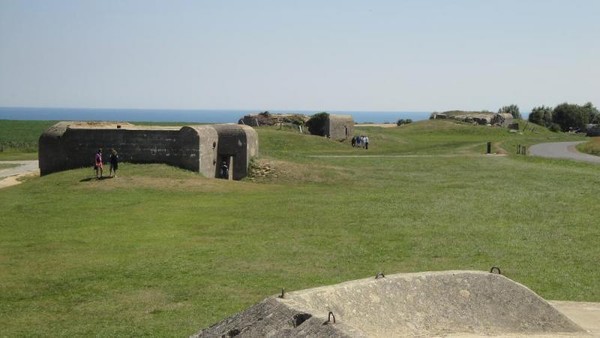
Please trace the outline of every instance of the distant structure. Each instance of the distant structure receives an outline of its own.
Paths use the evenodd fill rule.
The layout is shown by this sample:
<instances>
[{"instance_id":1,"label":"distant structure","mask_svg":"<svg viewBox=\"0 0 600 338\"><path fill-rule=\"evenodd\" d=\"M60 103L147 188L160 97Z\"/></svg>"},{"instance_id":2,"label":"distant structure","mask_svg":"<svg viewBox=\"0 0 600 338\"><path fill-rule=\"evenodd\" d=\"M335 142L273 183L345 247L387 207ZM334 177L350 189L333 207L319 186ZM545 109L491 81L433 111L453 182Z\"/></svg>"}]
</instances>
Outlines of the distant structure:
<instances>
[{"instance_id":1,"label":"distant structure","mask_svg":"<svg viewBox=\"0 0 600 338\"><path fill-rule=\"evenodd\" d=\"M600 136L600 124L588 124L586 127L586 136L593 137Z\"/></svg>"},{"instance_id":2,"label":"distant structure","mask_svg":"<svg viewBox=\"0 0 600 338\"><path fill-rule=\"evenodd\" d=\"M337 140L339 141L346 140L354 136L354 123L353 119L351 115L343 115L329 114L328 119L325 125L325 136L333 140Z\"/></svg>"},{"instance_id":3,"label":"distant structure","mask_svg":"<svg viewBox=\"0 0 600 338\"><path fill-rule=\"evenodd\" d=\"M285 124L286 125L291 125L302 126L308 121L310 117L306 115L302 114L289 114L271 113L267 111L256 114L249 114L244 116L238 120L238 124L241 124L251 126L272 126Z\"/></svg>"},{"instance_id":4,"label":"distant structure","mask_svg":"<svg viewBox=\"0 0 600 338\"><path fill-rule=\"evenodd\" d=\"M314 135L324 136L334 140L341 141L349 139L354 136L354 121L352 115L341 115L325 113L318 113L311 116L300 114L277 114L266 112L260 112L262 113L245 115L237 123L252 126L267 126L284 125L293 126L303 133L307 131Z\"/></svg>"},{"instance_id":5,"label":"distant structure","mask_svg":"<svg viewBox=\"0 0 600 338\"><path fill-rule=\"evenodd\" d=\"M100 122L59 122L45 131L39 138L39 164L41 176L60 171L89 166L93 165L93 155L101 147L108 156L108 150L113 147L118 151L121 161L135 163L163 163L198 172L207 177L213 178L218 177L220 164L225 161L229 168L229 179L239 180L247 176L250 158L258 155L258 135L252 127L240 125L204 125L177 127L139 126L128 123Z\"/></svg>"},{"instance_id":6,"label":"distant structure","mask_svg":"<svg viewBox=\"0 0 600 338\"><path fill-rule=\"evenodd\" d=\"M496 113L484 111L462 111L456 110L454 111L448 111L440 113L435 112L430 115L430 119L451 119L468 123L475 123L481 125L495 125L507 127L513 123L513 117L511 114L503 113Z\"/></svg>"}]
</instances>

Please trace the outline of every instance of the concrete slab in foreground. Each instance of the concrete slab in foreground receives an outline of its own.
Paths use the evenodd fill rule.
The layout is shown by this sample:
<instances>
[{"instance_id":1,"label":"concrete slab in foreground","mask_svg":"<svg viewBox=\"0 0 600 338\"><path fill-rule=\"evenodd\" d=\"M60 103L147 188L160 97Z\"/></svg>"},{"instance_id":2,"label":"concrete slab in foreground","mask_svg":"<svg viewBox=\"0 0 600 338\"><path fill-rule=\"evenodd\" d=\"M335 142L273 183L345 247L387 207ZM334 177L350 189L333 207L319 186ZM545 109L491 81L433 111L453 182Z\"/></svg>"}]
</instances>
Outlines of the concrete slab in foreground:
<instances>
[{"instance_id":1,"label":"concrete slab in foreground","mask_svg":"<svg viewBox=\"0 0 600 338\"><path fill-rule=\"evenodd\" d=\"M446 271L389 275L378 279L373 278L351 281L335 285L287 293L282 298L275 296L264 300L248 309L199 332L193 337L257 337L301 337L305 336L326 337L454 336L479 336L483 335L504 336L588 336L584 330L528 288L501 275L484 272L466 271Z\"/></svg>"}]
</instances>

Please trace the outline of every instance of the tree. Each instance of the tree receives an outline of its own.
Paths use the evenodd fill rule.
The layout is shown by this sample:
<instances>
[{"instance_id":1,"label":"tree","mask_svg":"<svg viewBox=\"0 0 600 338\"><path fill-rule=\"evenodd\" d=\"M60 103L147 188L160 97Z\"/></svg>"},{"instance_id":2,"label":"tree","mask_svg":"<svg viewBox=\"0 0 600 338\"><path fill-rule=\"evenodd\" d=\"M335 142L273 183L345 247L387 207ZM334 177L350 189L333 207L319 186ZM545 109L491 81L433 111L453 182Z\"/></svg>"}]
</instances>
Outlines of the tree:
<instances>
[{"instance_id":1,"label":"tree","mask_svg":"<svg viewBox=\"0 0 600 338\"><path fill-rule=\"evenodd\" d=\"M553 121L559 125L560 125L562 131L577 130L585 130L586 126L590 121L590 116L591 108L593 108L593 105L587 107L574 104L563 103L555 107L553 117Z\"/></svg>"},{"instance_id":2,"label":"tree","mask_svg":"<svg viewBox=\"0 0 600 338\"><path fill-rule=\"evenodd\" d=\"M503 114L504 113L510 114L516 119L521 119L522 117L520 113L519 109L517 105L512 104L512 105L502 107L498 112L499 114Z\"/></svg>"},{"instance_id":3,"label":"tree","mask_svg":"<svg viewBox=\"0 0 600 338\"><path fill-rule=\"evenodd\" d=\"M542 106L533 108L528 118L528 121L545 127L550 128L554 122L553 121L553 109L550 107Z\"/></svg>"},{"instance_id":4,"label":"tree","mask_svg":"<svg viewBox=\"0 0 600 338\"><path fill-rule=\"evenodd\" d=\"M583 109L585 114L587 114L589 118L588 122L593 124L598 123L600 123L600 112L591 102L587 102L582 108Z\"/></svg>"},{"instance_id":5,"label":"tree","mask_svg":"<svg viewBox=\"0 0 600 338\"><path fill-rule=\"evenodd\" d=\"M321 112L313 115L310 118L306 123L307 128L308 127L309 131L312 135L316 135L325 136L326 123L329 117L329 114L325 112Z\"/></svg>"},{"instance_id":6,"label":"tree","mask_svg":"<svg viewBox=\"0 0 600 338\"><path fill-rule=\"evenodd\" d=\"M400 126L405 124L409 124L413 122L412 119L399 119L396 124L398 125L396 126Z\"/></svg>"}]
</instances>

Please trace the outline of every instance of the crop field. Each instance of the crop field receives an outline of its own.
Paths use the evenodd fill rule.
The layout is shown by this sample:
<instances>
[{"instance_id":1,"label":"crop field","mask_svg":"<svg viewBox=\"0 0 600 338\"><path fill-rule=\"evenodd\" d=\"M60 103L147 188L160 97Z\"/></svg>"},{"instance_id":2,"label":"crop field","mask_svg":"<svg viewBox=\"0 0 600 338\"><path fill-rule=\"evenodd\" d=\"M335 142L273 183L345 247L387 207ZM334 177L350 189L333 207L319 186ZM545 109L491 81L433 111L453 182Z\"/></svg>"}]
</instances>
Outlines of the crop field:
<instances>
[{"instance_id":1,"label":"crop field","mask_svg":"<svg viewBox=\"0 0 600 338\"><path fill-rule=\"evenodd\" d=\"M139 165L123 163L116 179L95 180L89 167L29 179L22 184L0 190L0 324L2 336L187 336L284 289L291 291L373 276L378 272L391 273L462 269L487 270L498 265L505 276L524 284L546 299L600 302L600 271L597 266L600 255L600 209L597 194L600 183L600 165L515 155L517 146L544 142L582 140L586 138L538 129L534 132L510 133L505 129L458 124L448 121L426 121L395 128L359 127L354 132L370 136L370 150L277 128L259 128L260 156L251 167L266 174L235 181L208 179L194 173L164 165ZM41 123L30 128L37 137L48 124ZM487 141L492 143L493 155L485 155ZM19 135L5 142L21 142ZM5 121L0 121L0 132L4 133Z\"/></svg>"}]
</instances>

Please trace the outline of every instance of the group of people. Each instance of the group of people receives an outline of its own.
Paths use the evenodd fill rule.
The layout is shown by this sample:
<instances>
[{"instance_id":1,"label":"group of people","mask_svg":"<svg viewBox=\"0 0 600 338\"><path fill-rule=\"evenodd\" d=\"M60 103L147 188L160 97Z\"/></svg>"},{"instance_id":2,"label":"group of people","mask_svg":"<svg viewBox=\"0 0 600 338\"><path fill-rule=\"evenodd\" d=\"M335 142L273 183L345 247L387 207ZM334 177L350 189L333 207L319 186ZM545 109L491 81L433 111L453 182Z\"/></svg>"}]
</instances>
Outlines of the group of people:
<instances>
[{"instance_id":1,"label":"group of people","mask_svg":"<svg viewBox=\"0 0 600 338\"><path fill-rule=\"evenodd\" d=\"M118 168L119 158L117 152L114 148L110 148L110 153L109 160L110 166L109 177L116 177L116 173ZM95 169L97 179L103 178L103 163L104 163L102 155L102 148L100 148L95 155L94 169Z\"/></svg>"},{"instance_id":2,"label":"group of people","mask_svg":"<svg viewBox=\"0 0 600 338\"><path fill-rule=\"evenodd\" d=\"M352 147L361 147L365 149L368 149L369 145L369 140L368 136L361 135L359 136L354 136L351 141Z\"/></svg>"}]
</instances>

